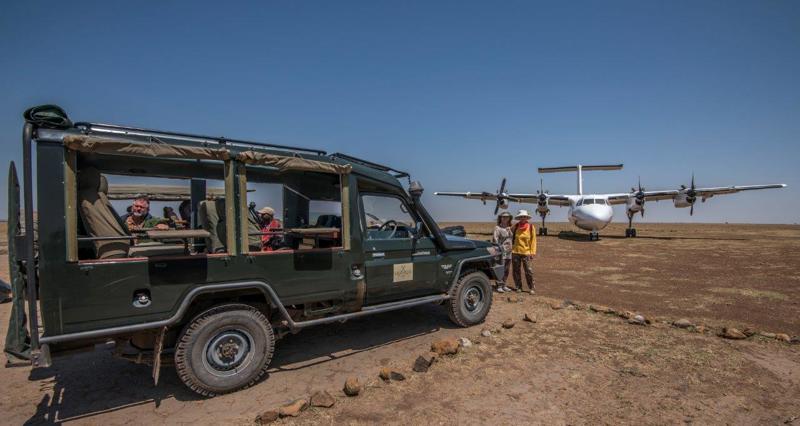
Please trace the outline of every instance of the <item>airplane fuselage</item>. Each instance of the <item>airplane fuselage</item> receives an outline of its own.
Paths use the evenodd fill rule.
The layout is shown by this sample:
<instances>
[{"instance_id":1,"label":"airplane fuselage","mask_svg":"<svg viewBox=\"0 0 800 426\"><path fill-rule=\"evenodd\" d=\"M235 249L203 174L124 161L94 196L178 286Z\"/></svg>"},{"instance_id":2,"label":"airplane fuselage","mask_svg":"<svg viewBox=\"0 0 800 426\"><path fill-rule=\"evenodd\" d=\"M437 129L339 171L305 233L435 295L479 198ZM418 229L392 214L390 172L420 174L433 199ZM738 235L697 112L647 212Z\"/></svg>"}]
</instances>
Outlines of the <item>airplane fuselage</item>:
<instances>
[{"instance_id":1,"label":"airplane fuselage","mask_svg":"<svg viewBox=\"0 0 800 426\"><path fill-rule=\"evenodd\" d=\"M592 232L597 232L605 228L613 220L613 210L606 197L599 195L579 195L570 197L570 204L568 214L568 219L572 224L581 229Z\"/></svg>"}]
</instances>

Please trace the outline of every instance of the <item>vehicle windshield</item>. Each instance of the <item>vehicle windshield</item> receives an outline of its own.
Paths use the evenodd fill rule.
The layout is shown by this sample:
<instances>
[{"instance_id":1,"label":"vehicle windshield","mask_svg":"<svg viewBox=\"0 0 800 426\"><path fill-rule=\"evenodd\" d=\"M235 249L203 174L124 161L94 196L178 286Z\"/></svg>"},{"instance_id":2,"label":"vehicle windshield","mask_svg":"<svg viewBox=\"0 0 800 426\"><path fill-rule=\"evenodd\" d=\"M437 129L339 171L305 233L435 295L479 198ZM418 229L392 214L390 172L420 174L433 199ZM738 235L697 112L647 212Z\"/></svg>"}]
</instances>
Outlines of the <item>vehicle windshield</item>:
<instances>
[{"instance_id":1,"label":"vehicle windshield","mask_svg":"<svg viewBox=\"0 0 800 426\"><path fill-rule=\"evenodd\" d=\"M584 200L583 201L583 205L587 205L594 204L595 200L593 199L586 199Z\"/></svg>"}]
</instances>

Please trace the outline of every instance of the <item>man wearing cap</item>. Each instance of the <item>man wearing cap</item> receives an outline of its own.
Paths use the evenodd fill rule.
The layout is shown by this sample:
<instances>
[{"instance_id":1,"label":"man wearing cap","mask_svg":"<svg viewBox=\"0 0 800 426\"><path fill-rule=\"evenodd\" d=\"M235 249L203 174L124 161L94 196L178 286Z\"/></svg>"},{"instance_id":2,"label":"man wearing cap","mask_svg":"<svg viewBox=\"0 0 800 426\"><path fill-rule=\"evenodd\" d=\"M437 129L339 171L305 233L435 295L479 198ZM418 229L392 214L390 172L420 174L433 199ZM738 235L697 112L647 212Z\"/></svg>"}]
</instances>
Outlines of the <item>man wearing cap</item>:
<instances>
[{"instance_id":1,"label":"man wearing cap","mask_svg":"<svg viewBox=\"0 0 800 426\"><path fill-rule=\"evenodd\" d=\"M262 235L261 239L262 251L273 251L273 246L272 241L277 236L273 233L281 229L282 225L278 220L274 218L274 209L270 207L264 207L256 212L260 215L261 223L261 232L266 234Z\"/></svg>"},{"instance_id":2,"label":"man wearing cap","mask_svg":"<svg viewBox=\"0 0 800 426\"><path fill-rule=\"evenodd\" d=\"M513 238L512 251L512 270L515 283L518 292L523 291L522 279L520 269L524 269L525 279L528 285L530 294L535 294L535 281L533 275L532 260L536 253L537 245L536 236L536 232L533 224L529 223L530 216L526 210L520 210L515 218L518 222L512 227Z\"/></svg>"}]
</instances>

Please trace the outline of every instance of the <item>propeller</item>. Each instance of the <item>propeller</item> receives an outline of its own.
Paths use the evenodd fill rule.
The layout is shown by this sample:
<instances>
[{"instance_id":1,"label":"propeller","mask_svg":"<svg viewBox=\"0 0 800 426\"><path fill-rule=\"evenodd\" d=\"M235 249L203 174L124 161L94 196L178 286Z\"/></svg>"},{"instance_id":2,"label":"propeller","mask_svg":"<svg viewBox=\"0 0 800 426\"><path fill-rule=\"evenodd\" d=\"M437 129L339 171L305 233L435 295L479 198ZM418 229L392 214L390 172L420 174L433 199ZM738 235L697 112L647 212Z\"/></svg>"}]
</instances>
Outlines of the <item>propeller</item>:
<instances>
[{"instance_id":1,"label":"propeller","mask_svg":"<svg viewBox=\"0 0 800 426\"><path fill-rule=\"evenodd\" d=\"M497 198L494 213L496 216L499 210L502 205L507 204L508 197L505 191L506 182L506 178L503 176L501 183L500 188L497 192Z\"/></svg>"},{"instance_id":2,"label":"propeller","mask_svg":"<svg viewBox=\"0 0 800 426\"><path fill-rule=\"evenodd\" d=\"M639 176L638 181L638 189L635 193L635 199L637 204L641 206L641 214L643 218L644 216L644 208L645 196L644 189L641 185L641 179Z\"/></svg>"},{"instance_id":3,"label":"propeller","mask_svg":"<svg viewBox=\"0 0 800 426\"><path fill-rule=\"evenodd\" d=\"M535 191L538 195L538 204L541 205L545 205L547 200L547 194L549 194L549 191L543 189L543 180L544 179L540 178L540 190Z\"/></svg>"},{"instance_id":4,"label":"propeller","mask_svg":"<svg viewBox=\"0 0 800 426\"><path fill-rule=\"evenodd\" d=\"M690 205L690 216L693 215L693 210L697 195L695 183L694 174L692 172L691 185L688 189L685 185L681 185L682 190L684 190L686 195L686 200Z\"/></svg>"}]
</instances>

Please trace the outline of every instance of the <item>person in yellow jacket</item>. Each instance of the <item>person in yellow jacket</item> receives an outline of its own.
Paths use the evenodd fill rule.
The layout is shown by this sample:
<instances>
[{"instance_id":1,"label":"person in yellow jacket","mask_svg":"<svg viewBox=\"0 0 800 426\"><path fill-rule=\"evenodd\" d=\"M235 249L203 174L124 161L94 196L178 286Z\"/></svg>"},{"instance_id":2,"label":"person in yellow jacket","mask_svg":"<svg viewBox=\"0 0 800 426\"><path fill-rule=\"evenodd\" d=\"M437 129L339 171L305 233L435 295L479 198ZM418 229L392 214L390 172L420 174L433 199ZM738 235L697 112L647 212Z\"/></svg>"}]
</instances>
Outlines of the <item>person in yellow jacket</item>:
<instances>
[{"instance_id":1,"label":"person in yellow jacket","mask_svg":"<svg viewBox=\"0 0 800 426\"><path fill-rule=\"evenodd\" d=\"M521 292L524 288L521 275L521 269L524 270L525 278L530 289L525 291L535 295L535 280L533 274L532 260L536 253L537 248L536 231L533 224L528 221L532 218L526 210L520 210L515 218L518 222L512 227L513 236L512 253L512 272L517 292Z\"/></svg>"}]
</instances>

